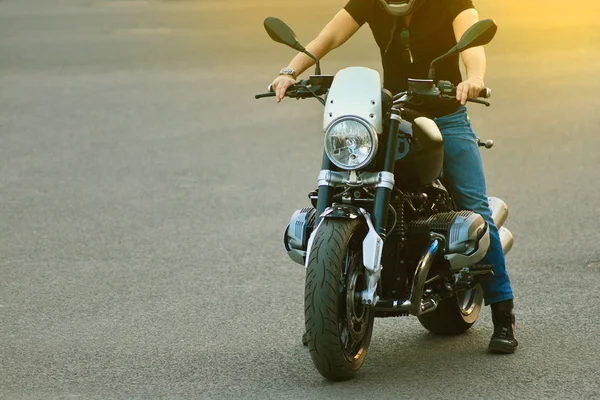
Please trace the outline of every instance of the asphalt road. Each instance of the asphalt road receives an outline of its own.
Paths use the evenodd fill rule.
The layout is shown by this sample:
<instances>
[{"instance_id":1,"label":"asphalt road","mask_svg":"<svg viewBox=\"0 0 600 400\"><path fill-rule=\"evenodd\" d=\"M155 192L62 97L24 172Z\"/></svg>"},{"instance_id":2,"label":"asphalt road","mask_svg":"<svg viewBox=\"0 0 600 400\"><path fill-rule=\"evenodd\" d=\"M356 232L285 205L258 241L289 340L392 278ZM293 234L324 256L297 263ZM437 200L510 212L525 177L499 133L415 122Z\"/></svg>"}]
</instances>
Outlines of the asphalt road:
<instances>
[{"instance_id":1,"label":"asphalt road","mask_svg":"<svg viewBox=\"0 0 600 400\"><path fill-rule=\"evenodd\" d=\"M477 1L482 17L494 17L501 28L489 47L487 84L494 92L492 108L469 106L479 136L496 140L494 149L484 153L489 193L506 199L511 212L507 225L515 235L515 245L507 260L517 298L517 326L521 349L512 356L492 356L485 351L493 327L488 309L468 334L444 339L429 335L414 318L377 320L368 360L356 379L336 385L323 380L313 367L307 350L302 346L304 270L286 257L281 244L282 232L294 210L308 205L305 194L315 187L321 157L320 106L314 101L253 101L294 52L271 41L262 29L262 19L271 14L288 21L305 44L345 1L208 1L28 0L0 0L0 373L0 399L98 398L317 399L368 398L599 399L600 265L600 115L600 51L596 4L563 9L562 2L531 0L527 12L519 12L518 1ZM322 62L327 73L352 64L379 68L378 54L366 29Z\"/></svg>"}]
</instances>

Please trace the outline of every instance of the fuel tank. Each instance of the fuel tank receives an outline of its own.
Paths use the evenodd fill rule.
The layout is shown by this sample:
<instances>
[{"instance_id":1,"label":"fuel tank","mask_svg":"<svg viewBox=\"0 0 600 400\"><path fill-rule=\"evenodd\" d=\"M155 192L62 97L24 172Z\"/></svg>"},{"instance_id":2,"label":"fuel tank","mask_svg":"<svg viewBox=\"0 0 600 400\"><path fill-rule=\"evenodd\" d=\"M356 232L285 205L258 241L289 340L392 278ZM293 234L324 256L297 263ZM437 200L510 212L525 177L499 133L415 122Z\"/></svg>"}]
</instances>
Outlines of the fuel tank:
<instances>
[{"instance_id":1,"label":"fuel tank","mask_svg":"<svg viewBox=\"0 0 600 400\"><path fill-rule=\"evenodd\" d=\"M442 171L444 156L444 151L442 134L433 120L425 117L417 117L412 122L403 120L400 127L400 137L395 166L395 177L397 185L402 189L418 189L429 184L439 177ZM412 140L401 140L406 136L412 137Z\"/></svg>"}]
</instances>

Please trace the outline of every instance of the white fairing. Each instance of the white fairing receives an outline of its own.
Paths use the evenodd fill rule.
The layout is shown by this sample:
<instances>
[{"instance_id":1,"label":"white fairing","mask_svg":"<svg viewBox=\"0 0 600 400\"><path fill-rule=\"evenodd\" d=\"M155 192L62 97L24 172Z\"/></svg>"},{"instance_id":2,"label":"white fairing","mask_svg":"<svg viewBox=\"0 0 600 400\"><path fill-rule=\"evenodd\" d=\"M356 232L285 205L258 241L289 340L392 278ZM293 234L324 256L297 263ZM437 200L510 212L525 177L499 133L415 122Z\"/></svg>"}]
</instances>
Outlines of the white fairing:
<instances>
[{"instance_id":1,"label":"white fairing","mask_svg":"<svg viewBox=\"0 0 600 400\"><path fill-rule=\"evenodd\" d=\"M359 117L371 124L377 133L382 133L383 129L382 117L381 94L381 80L378 71L363 67L349 67L339 71L336 75L327 97L324 116L324 131L334 121L344 116L354 116Z\"/></svg>"}]
</instances>

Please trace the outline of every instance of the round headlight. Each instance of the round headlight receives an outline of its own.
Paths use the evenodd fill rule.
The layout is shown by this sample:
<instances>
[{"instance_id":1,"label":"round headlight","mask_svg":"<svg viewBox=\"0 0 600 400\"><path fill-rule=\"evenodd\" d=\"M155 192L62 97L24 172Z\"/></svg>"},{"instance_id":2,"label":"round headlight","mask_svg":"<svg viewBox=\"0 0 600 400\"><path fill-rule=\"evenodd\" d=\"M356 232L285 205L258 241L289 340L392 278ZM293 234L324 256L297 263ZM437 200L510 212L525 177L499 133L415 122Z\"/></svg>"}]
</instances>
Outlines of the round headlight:
<instances>
[{"instance_id":1,"label":"round headlight","mask_svg":"<svg viewBox=\"0 0 600 400\"><path fill-rule=\"evenodd\" d=\"M345 118L331 124L325 134L325 151L329 159L337 166L342 169L351 170L362 168L372 161L376 153L377 147L377 137L373 129L369 127L367 123L357 118Z\"/></svg>"}]
</instances>

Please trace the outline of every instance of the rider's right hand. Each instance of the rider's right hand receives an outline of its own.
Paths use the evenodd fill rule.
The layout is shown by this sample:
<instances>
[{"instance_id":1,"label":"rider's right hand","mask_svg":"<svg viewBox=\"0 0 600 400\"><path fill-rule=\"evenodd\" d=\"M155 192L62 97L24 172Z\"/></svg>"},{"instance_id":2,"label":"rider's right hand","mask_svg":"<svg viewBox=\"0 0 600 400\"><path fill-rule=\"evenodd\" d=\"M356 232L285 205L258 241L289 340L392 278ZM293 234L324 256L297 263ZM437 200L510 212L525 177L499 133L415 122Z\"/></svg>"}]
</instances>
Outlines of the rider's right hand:
<instances>
[{"instance_id":1,"label":"rider's right hand","mask_svg":"<svg viewBox=\"0 0 600 400\"><path fill-rule=\"evenodd\" d=\"M278 103L285 97L286 92L288 88L296 83L295 79L290 75L280 75L275 79L271 85L273 90L276 94L276 98Z\"/></svg>"}]
</instances>

